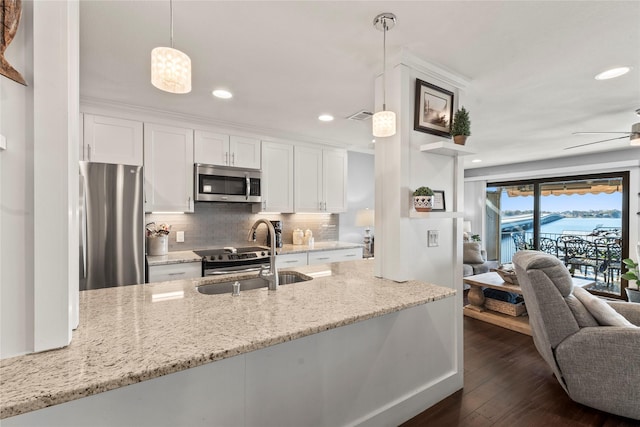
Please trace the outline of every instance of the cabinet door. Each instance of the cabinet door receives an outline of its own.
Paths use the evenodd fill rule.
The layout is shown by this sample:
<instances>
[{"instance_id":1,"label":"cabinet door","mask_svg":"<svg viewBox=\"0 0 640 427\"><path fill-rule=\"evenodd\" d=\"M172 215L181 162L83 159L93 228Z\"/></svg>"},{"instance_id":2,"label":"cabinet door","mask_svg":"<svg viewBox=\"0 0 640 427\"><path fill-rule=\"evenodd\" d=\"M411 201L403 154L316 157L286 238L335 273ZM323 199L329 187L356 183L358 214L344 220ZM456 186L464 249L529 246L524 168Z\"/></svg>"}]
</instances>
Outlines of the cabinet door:
<instances>
[{"instance_id":1,"label":"cabinet door","mask_svg":"<svg viewBox=\"0 0 640 427\"><path fill-rule=\"evenodd\" d=\"M295 167L295 179L294 183L295 191L295 196L294 203L296 212L320 212L323 210L322 173L322 159L323 161L322 149L307 147L295 147L294 151Z\"/></svg>"},{"instance_id":2,"label":"cabinet door","mask_svg":"<svg viewBox=\"0 0 640 427\"><path fill-rule=\"evenodd\" d=\"M229 136L227 135L197 130L195 132L194 155L194 162L211 165L220 165L224 166L229 165L230 158L229 143Z\"/></svg>"},{"instance_id":3,"label":"cabinet door","mask_svg":"<svg viewBox=\"0 0 640 427\"><path fill-rule=\"evenodd\" d=\"M261 168L261 143L258 139L235 136L230 136L229 150L231 154L230 161L230 166L246 168L259 169Z\"/></svg>"},{"instance_id":4,"label":"cabinet door","mask_svg":"<svg viewBox=\"0 0 640 427\"><path fill-rule=\"evenodd\" d=\"M144 124L144 164L145 186L145 212L193 212L193 185L194 181L193 168L194 164L193 155L193 131L189 129L152 124Z\"/></svg>"},{"instance_id":5,"label":"cabinet door","mask_svg":"<svg viewBox=\"0 0 640 427\"><path fill-rule=\"evenodd\" d=\"M181 280L202 277L202 262L193 262L191 263L183 263L149 266L149 273L148 282L150 283L175 280Z\"/></svg>"},{"instance_id":6,"label":"cabinet door","mask_svg":"<svg viewBox=\"0 0 640 427\"><path fill-rule=\"evenodd\" d=\"M347 152L343 150L323 150L323 190L324 210L333 213L345 212L347 204Z\"/></svg>"},{"instance_id":7,"label":"cabinet door","mask_svg":"<svg viewBox=\"0 0 640 427\"><path fill-rule=\"evenodd\" d=\"M100 116L89 114L84 114L83 128L84 157L87 161L105 163L136 165L143 165L143 126L142 122L116 118Z\"/></svg>"},{"instance_id":8,"label":"cabinet door","mask_svg":"<svg viewBox=\"0 0 640 427\"><path fill-rule=\"evenodd\" d=\"M264 142L262 148L262 166L263 164L261 185L263 205L262 206L263 211L273 212L292 213L294 210L294 147L290 144L286 144L270 142Z\"/></svg>"},{"instance_id":9,"label":"cabinet door","mask_svg":"<svg viewBox=\"0 0 640 427\"><path fill-rule=\"evenodd\" d=\"M279 255L276 256L276 268L283 269L307 265L307 252L298 253Z\"/></svg>"}]
</instances>

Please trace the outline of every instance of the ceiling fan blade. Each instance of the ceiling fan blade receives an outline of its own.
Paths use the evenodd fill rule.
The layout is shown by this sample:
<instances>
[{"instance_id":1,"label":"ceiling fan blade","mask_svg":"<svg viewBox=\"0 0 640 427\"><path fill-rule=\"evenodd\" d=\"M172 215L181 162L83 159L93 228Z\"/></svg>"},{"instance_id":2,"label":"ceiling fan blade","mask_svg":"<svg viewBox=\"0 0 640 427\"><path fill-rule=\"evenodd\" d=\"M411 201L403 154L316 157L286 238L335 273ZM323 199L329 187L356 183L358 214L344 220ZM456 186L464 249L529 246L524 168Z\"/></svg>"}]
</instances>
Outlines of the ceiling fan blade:
<instances>
[{"instance_id":1,"label":"ceiling fan blade","mask_svg":"<svg viewBox=\"0 0 640 427\"><path fill-rule=\"evenodd\" d=\"M572 135L581 135L600 134L627 134L627 135L632 133L634 132L573 132Z\"/></svg>"},{"instance_id":2,"label":"ceiling fan blade","mask_svg":"<svg viewBox=\"0 0 640 427\"><path fill-rule=\"evenodd\" d=\"M620 137L603 140L597 141L589 143L572 146L564 148L564 150L566 150L581 147L596 144L604 142L628 138L628 136L624 136Z\"/></svg>"}]
</instances>

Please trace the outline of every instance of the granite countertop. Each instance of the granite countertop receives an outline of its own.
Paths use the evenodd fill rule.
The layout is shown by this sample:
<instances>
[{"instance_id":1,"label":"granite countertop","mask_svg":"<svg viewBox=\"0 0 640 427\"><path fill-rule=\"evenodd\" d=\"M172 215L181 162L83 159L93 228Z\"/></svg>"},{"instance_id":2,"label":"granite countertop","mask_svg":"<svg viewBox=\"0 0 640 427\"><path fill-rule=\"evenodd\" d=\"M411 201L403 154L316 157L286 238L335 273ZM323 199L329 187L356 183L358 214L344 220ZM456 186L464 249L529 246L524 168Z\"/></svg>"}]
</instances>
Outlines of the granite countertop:
<instances>
[{"instance_id":1,"label":"granite countertop","mask_svg":"<svg viewBox=\"0 0 640 427\"><path fill-rule=\"evenodd\" d=\"M230 278L204 278L83 291L80 295L80 323L69 346L61 349L0 360L0 387L2 391L0 418L5 418L84 397L270 346L316 333L455 295L456 290L416 281L400 283L373 277L373 259L348 262L300 267L291 269L315 278L309 281L281 286L277 291L269 291L265 288L241 292L238 298L229 294L205 295L198 293L194 285L219 282ZM242 277L252 276L246 273Z\"/></svg>"},{"instance_id":2,"label":"granite countertop","mask_svg":"<svg viewBox=\"0 0 640 427\"><path fill-rule=\"evenodd\" d=\"M315 242L314 247L310 248L306 245L302 245L284 244L282 248L278 248L277 254L287 254L341 249L345 249L363 247L363 244L334 241L326 241L322 242ZM202 258L190 250L188 251L180 251L168 252L167 255L155 256L147 256L147 261L149 266L196 262L200 262Z\"/></svg>"}]
</instances>

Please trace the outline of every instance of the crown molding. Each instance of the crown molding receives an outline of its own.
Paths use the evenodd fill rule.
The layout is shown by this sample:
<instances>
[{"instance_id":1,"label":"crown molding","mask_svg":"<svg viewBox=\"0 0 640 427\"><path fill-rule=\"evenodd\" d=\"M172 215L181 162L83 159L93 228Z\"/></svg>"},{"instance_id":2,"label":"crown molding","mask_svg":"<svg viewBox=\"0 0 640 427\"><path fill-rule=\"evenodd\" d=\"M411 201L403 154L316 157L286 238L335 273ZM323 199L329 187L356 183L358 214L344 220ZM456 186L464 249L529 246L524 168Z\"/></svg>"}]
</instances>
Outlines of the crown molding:
<instances>
[{"instance_id":1,"label":"crown molding","mask_svg":"<svg viewBox=\"0 0 640 427\"><path fill-rule=\"evenodd\" d=\"M446 83L460 90L464 89L471 84L472 79L466 76L454 72L418 57L406 49L404 47L397 56L393 60L394 64L403 65Z\"/></svg>"}]
</instances>

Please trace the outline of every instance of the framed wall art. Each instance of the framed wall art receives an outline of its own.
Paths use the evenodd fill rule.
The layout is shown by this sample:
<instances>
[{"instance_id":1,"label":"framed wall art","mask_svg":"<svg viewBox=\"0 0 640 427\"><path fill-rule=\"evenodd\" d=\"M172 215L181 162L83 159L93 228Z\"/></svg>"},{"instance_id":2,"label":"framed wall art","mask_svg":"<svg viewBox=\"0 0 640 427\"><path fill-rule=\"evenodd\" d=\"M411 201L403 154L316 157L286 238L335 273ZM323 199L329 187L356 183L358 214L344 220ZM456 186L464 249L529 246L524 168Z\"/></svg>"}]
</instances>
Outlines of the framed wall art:
<instances>
[{"instance_id":1,"label":"framed wall art","mask_svg":"<svg viewBox=\"0 0 640 427\"><path fill-rule=\"evenodd\" d=\"M432 211L446 211L445 200L445 191L433 190L434 195L433 196L433 202Z\"/></svg>"},{"instance_id":2,"label":"framed wall art","mask_svg":"<svg viewBox=\"0 0 640 427\"><path fill-rule=\"evenodd\" d=\"M451 138L451 124L453 113L454 94L450 91L416 78L415 103L415 109L414 130L429 133L448 138Z\"/></svg>"}]
</instances>

